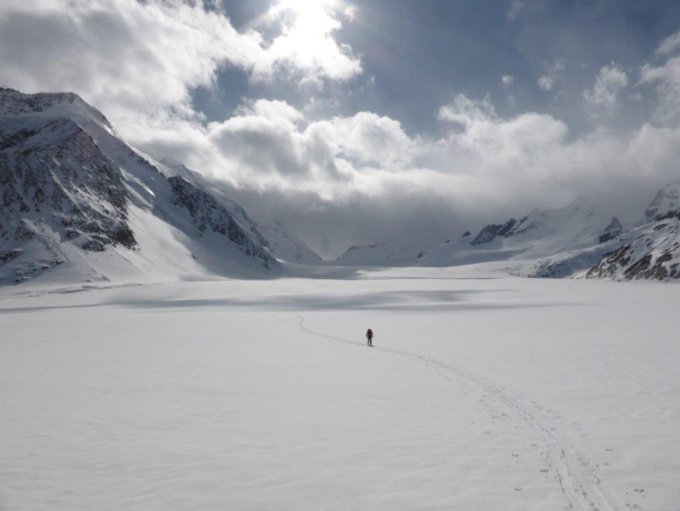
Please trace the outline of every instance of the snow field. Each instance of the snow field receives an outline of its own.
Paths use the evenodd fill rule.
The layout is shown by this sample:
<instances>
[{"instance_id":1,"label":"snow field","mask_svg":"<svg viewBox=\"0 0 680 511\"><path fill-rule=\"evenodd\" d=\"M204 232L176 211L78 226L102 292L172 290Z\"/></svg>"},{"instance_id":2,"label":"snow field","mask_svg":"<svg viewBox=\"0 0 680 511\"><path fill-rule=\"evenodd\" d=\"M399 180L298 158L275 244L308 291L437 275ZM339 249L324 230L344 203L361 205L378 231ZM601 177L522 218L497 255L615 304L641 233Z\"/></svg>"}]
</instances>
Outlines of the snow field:
<instances>
[{"instance_id":1,"label":"snow field","mask_svg":"<svg viewBox=\"0 0 680 511\"><path fill-rule=\"evenodd\" d=\"M680 371L680 347L674 332L677 289L668 285L482 278L468 270L403 270L369 273L356 280L299 279L198 282L12 296L6 287L0 300L0 498L0 509L602 509L675 510L680 506ZM363 334L369 326L375 331L375 348L365 347Z\"/></svg>"}]
</instances>

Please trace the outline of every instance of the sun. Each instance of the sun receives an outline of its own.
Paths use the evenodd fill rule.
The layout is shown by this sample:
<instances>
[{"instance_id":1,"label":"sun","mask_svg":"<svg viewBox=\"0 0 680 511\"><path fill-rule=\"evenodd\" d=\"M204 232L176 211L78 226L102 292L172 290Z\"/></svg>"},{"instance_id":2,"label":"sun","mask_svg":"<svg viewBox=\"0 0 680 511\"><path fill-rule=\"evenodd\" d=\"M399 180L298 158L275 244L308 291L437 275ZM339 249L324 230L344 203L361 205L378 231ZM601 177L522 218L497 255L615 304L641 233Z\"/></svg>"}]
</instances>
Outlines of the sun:
<instances>
[{"instance_id":1,"label":"sun","mask_svg":"<svg viewBox=\"0 0 680 511\"><path fill-rule=\"evenodd\" d=\"M323 12L330 8L338 8L339 0L280 0L277 4L284 9L288 9L299 15L305 15L316 12L321 11Z\"/></svg>"},{"instance_id":2,"label":"sun","mask_svg":"<svg viewBox=\"0 0 680 511\"><path fill-rule=\"evenodd\" d=\"M337 12L341 11L341 0L280 0L272 7L272 11L275 16L288 12L292 14L292 18L286 26L289 44L294 45L298 53L303 54L316 51L315 46L324 44L325 40L331 32L339 27L339 23L336 18Z\"/></svg>"}]
</instances>

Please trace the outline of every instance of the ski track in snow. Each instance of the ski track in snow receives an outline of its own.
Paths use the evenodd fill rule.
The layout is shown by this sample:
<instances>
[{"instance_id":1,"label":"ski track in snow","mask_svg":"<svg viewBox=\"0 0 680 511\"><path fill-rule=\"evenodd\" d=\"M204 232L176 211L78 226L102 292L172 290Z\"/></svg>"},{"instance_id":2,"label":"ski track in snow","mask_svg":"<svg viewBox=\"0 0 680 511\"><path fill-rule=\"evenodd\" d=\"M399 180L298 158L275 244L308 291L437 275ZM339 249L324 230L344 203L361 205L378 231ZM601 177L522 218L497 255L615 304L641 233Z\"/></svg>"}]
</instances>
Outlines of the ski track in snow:
<instances>
[{"instance_id":1,"label":"ski track in snow","mask_svg":"<svg viewBox=\"0 0 680 511\"><path fill-rule=\"evenodd\" d=\"M508 409L538 432L545 447L544 455L568 503L568 509L576 511L617 511L621 508L612 489L597 473L597 469L566 435L561 432L549 419L540 416L542 407L523 402L500 388L496 383L430 357L387 347L373 346L379 351L407 358L434 370L449 381L453 382L455 377L464 383L468 383L503 407ZM363 347L362 343L312 330L306 326L304 316L298 315L300 328L307 333L330 340Z\"/></svg>"}]
</instances>

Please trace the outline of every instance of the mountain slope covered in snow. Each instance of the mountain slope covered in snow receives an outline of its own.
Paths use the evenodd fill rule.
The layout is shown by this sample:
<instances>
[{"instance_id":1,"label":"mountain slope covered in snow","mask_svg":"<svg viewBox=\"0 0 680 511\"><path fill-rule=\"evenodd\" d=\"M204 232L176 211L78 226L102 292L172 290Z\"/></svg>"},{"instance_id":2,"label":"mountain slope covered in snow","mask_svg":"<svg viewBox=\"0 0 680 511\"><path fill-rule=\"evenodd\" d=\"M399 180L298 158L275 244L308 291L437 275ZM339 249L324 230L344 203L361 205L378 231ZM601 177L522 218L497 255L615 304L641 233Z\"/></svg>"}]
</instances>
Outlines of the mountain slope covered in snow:
<instances>
[{"instance_id":1,"label":"mountain slope covered in snow","mask_svg":"<svg viewBox=\"0 0 680 511\"><path fill-rule=\"evenodd\" d=\"M618 280L633 280L650 279L659 280L680 279L680 182L674 182L661 189L646 211L647 222L629 233L620 246L606 255L601 261L588 271L586 276L590 278L610 278Z\"/></svg>"},{"instance_id":2,"label":"mountain slope covered in snow","mask_svg":"<svg viewBox=\"0 0 680 511\"><path fill-rule=\"evenodd\" d=\"M520 219L511 218L501 223L487 225L475 234L467 232L458 239L420 250L410 250L384 244L376 244L351 248L336 262L343 265L390 266L454 266L499 261L507 262L506 269L520 276L548 278L580 277L622 280L640 279L655 280L671 280L680 278L680 181L666 186L658 192L646 211L646 218L634 229L628 231L617 217L609 217L598 208L597 204L584 198L580 198L561 208L550 210L537 209Z\"/></svg>"},{"instance_id":3,"label":"mountain slope covered in snow","mask_svg":"<svg viewBox=\"0 0 680 511\"><path fill-rule=\"evenodd\" d=\"M246 216L238 206L236 215L205 191L184 179L165 173L162 166L128 146L116 133L104 116L72 93L25 94L9 89L0 89L0 182L2 186L0 209L0 278L4 282L17 282L42 275L47 269L54 278L82 280L150 279L212 275L269 276L280 267L266 241L253 225L243 225L239 220Z\"/></svg>"},{"instance_id":4,"label":"mountain slope covered in snow","mask_svg":"<svg viewBox=\"0 0 680 511\"><path fill-rule=\"evenodd\" d=\"M248 231L265 246L267 246L276 258L289 263L308 265L317 265L322 263L321 258L303 242L290 233L279 221L275 220L267 222L254 222L241 206L228 197L228 192L222 184L212 180L200 173L190 169L183 165L163 162L162 167L168 175L179 176L195 186L205 191L232 214L236 221Z\"/></svg>"}]
</instances>

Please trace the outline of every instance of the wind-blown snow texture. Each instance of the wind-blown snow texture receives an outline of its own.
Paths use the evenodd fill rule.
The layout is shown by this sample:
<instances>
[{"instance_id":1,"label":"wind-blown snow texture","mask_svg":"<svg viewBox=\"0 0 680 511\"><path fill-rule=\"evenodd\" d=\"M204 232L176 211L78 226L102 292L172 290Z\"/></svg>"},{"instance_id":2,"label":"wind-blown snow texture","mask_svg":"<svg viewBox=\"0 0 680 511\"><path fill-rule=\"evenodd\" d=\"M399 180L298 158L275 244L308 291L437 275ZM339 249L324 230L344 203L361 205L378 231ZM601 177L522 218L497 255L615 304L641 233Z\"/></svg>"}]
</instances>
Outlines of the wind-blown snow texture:
<instances>
[{"instance_id":1,"label":"wind-blown snow texture","mask_svg":"<svg viewBox=\"0 0 680 511\"><path fill-rule=\"evenodd\" d=\"M501 277L471 266L459 269L412 269L365 273L361 279L191 282L72 292L77 288L34 293L29 286L1 288L0 304L0 508L9 510L236 509L509 510L676 510L680 504L680 381L676 286L576 280L544 280ZM369 326L375 331L374 348L366 348L363 334Z\"/></svg>"}]
</instances>

